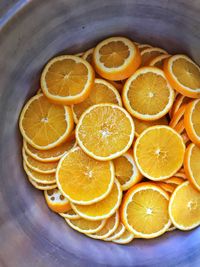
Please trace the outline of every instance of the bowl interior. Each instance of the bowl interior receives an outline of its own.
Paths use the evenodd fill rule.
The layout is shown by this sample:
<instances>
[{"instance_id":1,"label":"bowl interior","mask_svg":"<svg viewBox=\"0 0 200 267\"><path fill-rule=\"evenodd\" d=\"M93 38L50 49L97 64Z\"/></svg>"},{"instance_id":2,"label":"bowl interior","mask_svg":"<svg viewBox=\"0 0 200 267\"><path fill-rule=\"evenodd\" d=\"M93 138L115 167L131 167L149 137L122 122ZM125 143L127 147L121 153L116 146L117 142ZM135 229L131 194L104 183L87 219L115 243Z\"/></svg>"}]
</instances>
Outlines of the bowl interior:
<instances>
[{"instance_id":1,"label":"bowl interior","mask_svg":"<svg viewBox=\"0 0 200 267\"><path fill-rule=\"evenodd\" d=\"M74 231L67 226L64 220L49 210L45 204L43 194L35 189L29 184L22 167L22 159L21 155L22 139L19 133L18 122L20 111L26 100L34 94L39 87L39 80L41 71L45 63L52 57L58 54L82 52L91 47L104 38L110 36L122 35L129 37L138 42L147 43L167 49L169 53L186 53L200 64L200 52L199 48L200 36L200 6L198 1L179 0L175 1L113 0L108 1L88 0L58 0L12 1L8 2L3 0L0 5L1 12L0 29L0 78L0 170L1 174L0 185L0 241L0 260L8 266L20 267L35 266L39 267L76 266L177 266L200 266L199 248L200 244L200 227L188 233L177 231L167 233L161 237L154 240L135 240L129 245L123 246L90 239Z\"/></svg>"}]
</instances>

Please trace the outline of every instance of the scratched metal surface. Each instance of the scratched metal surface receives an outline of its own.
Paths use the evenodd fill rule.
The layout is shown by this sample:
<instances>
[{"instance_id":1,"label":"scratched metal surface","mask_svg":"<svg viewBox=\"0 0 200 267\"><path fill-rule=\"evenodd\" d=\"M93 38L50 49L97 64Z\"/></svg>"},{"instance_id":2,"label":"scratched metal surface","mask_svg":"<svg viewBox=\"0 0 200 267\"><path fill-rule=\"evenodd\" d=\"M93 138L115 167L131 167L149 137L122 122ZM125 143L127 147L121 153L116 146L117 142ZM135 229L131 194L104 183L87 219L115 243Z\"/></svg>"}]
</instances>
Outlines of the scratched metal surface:
<instances>
[{"instance_id":1,"label":"scratched metal surface","mask_svg":"<svg viewBox=\"0 0 200 267\"><path fill-rule=\"evenodd\" d=\"M119 245L92 240L68 228L63 220L49 211L44 202L42 193L32 188L28 182L22 168L21 151L21 139L18 128L18 119L19 113L24 103L38 88L39 75L44 64L54 55L65 52L72 53L84 51L106 36L115 35L127 35L139 42L148 42L153 45L158 45L166 49L171 53L178 52L186 52L200 64L200 15L200 0L180 0L174 1L158 0L72 0L52 0L16 1L0 0L0 267L56 267L65 266L69 267L130 266L140 266L167 267L171 266L200 267L200 228L187 233L177 231L166 234L160 238L153 240L137 240L126 246Z\"/></svg>"}]
</instances>

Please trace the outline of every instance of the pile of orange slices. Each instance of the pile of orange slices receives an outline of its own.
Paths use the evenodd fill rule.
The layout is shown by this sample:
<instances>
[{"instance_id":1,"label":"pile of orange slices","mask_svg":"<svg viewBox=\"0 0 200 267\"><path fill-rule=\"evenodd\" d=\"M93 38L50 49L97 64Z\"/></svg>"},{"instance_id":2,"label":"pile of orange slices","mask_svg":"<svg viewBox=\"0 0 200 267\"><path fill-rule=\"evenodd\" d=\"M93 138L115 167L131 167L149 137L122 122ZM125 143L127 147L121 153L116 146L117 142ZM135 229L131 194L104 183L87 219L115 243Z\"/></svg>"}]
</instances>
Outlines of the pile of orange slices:
<instances>
[{"instance_id":1,"label":"pile of orange slices","mask_svg":"<svg viewBox=\"0 0 200 267\"><path fill-rule=\"evenodd\" d=\"M41 88L23 107L19 120L19 125L23 140L22 156L24 169L31 184L36 188L44 191L45 200L49 208L61 216L70 227L90 238L113 242L117 244L127 244L135 238L154 238L174 229L190 230L200 225L200 67L186 55L170 55L163 49L146 44L140 44L124 37L112 37L104 40L85 52L74 55L61 55L50 60L43 69L41 76Z\"/></svg>"}]
</instances>

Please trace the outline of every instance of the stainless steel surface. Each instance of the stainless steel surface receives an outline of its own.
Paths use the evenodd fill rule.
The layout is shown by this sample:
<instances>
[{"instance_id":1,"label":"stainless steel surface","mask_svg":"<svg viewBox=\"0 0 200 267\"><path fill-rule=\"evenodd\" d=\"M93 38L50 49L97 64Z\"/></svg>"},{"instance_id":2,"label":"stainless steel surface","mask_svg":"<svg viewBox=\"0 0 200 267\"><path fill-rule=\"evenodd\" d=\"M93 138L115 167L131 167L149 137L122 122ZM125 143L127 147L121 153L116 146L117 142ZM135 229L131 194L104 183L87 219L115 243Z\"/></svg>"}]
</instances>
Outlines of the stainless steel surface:
<instances>
[{"instance_id":1,"label":"stainless steel surface","mask_svg":"<svg viewBox=\"0 0 200 267\"><path fill-rule=\"evenodd\" d=\"M160 46L166 49L171 53L178 52L186 52L200 64L200 0L148 0L56 0L13 1L0 0L0 141L0 267L56 267L65 266L69 267L128 266L159 266L166 267L187 266L200 267L200 228L186 233L175 231L154 240L136 240L129 245L125 246L92 240L68 228L63 219L49 211L45 204L42 193L34 189L28 182L22 168L21 149L22 140L18 128L18 116L25 101L38 90L40 72L47 60L59 53L77 53L85 50L107 36L114 35L123 35L131 37L136 41Z\"/></svg>"}]
</instances>

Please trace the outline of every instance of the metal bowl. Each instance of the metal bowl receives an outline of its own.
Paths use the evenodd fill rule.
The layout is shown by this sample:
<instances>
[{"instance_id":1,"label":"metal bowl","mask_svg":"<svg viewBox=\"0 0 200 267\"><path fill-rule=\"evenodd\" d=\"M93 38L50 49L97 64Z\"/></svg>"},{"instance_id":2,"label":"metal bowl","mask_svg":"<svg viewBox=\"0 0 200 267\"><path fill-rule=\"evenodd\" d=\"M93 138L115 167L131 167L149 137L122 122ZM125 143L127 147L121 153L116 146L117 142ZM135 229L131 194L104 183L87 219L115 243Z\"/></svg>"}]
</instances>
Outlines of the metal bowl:
<instances>
[{"instance_id":1,"label":"metal bowl","mask_svg":"<svg viewBox=\"0 0 200 267\"><path fill-rule=\"evenodd\" d=\"M200 228L187 232L174 231L154 240L135 240L130 244L125 246L93 240L70 229L62 218L51 212L45 204L43 194L32 187L29 183L23 170L21 153L22 139L19 133L18 124L19 113L26 100L34 94L39 87L39 79L41 70L46 62L56 54L81 52L93 46L100 40L108 36L122 35L131 37L135 41L162 47L172 53L179 52L188 54L200 64L200 2L196 0L178 0L174 1L166 0L100 0L36 0L32 1L22 0L0 0L0 130L0 266L19 267L56 267L65 266L69 267L128 266L163 266L191 266L195 267L200 266Z\"/></svg>"}]
</instances>

